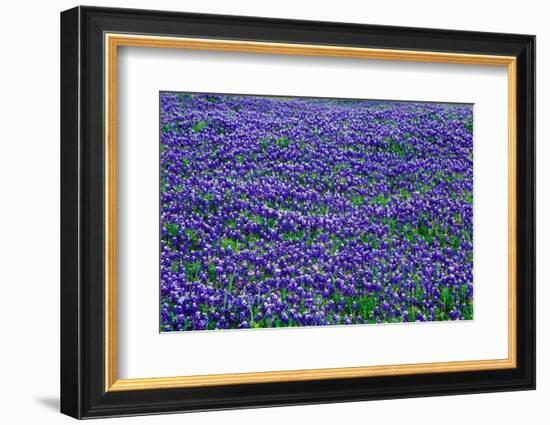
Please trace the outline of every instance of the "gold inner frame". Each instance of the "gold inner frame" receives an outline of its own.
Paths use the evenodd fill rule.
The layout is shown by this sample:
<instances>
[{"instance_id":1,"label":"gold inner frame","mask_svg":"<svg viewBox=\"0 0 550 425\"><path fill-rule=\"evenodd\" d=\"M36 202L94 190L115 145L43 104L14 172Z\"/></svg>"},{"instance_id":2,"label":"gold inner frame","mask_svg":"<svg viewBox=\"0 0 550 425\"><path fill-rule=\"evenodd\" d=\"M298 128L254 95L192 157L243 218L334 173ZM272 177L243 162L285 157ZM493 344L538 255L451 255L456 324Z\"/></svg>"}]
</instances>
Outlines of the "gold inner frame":
<instances>
[{"instance_id":1,"label":"gold inner frame","mask_svg":"<svg viewBox=\"0 0 550 425\"><path fill-rule=\"evenodd\" d=\"M365 377L405 375L421 373L442 373L464 371L478 371L515 368L517 363L516 352L516 263L517 245L516 236L516 83L516 57L485 55L333 46L190 38L168 37L106 33L104 41L105 51L105 200L105 365L105 391L124 391L260 383ZM508 76L508 357L504 359L463 361L314 369L239 373L129 379L118 379L116 369L117 356L116 291L116 186L116 162L117 50L119 46L241 52L290 55L317 56L400 61L502 66L507 68Z\"/></svg>"}]
</instances>

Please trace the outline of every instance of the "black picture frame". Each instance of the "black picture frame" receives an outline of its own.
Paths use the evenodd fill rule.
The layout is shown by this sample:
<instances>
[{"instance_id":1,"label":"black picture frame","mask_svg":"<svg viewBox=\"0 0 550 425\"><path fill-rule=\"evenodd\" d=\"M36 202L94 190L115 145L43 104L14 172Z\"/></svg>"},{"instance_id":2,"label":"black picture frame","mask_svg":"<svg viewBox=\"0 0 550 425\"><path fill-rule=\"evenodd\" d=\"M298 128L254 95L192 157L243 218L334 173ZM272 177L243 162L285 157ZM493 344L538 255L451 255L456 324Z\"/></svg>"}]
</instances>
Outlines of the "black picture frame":
<instances>
[{"instance_id":1,"label":"black picture frame","mask_svg":"<svg viewBox=\"0 0 550 425\"><path fill-rule=\"evenodd\" d=\"M305 404L535 389L535 37L530 35L504 34L321 22L91 7L77 7L61 13L61 412L76 418L83 418ZM105 32L260 41L282 43L304 43L322 45L514 56L517 60L517 366L512 369L288 382L111 392L105 392L104 291L104 154L104 36Z\"/></svg>"}]
</instances>

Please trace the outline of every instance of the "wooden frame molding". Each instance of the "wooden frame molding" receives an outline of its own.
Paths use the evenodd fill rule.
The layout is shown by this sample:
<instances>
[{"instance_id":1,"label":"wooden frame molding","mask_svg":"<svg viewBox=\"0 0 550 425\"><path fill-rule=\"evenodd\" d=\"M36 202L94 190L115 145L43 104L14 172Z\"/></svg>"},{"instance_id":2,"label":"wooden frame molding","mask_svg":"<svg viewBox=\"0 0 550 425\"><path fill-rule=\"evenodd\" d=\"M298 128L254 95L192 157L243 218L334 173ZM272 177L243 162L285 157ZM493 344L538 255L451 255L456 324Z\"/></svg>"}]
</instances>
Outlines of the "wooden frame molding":
<instances>
[{"instance_id":1,"label":"wooden frame molding","mask_svg":"<svg viewBox=\"0 0 550 425\"><path fill-rule=\"evenodd\" d=\"M517 364L517 247L517 173L517 134L516 121L517 64L515 56L507 56L404 50L341 47L325 45L297 44L211 39L169 37L104 33L105 65L105 127L104 131L105 165L105 259L105 306L104 330L105 336L105 392L111 392L243 384L317 380L328 379L406 375L425 373L437 373L494 370L515 368ZM409 62L431 62L476 65L488 65L506 67L508 74L508 301L508 357L504 359L356 367L281 371L169 377L163 378L117 379L116 266L116 199L116 135L117 51L120 46L242 52L255 53L337 57L367 60L393 60Z\"/></svg>"}]
</instances>

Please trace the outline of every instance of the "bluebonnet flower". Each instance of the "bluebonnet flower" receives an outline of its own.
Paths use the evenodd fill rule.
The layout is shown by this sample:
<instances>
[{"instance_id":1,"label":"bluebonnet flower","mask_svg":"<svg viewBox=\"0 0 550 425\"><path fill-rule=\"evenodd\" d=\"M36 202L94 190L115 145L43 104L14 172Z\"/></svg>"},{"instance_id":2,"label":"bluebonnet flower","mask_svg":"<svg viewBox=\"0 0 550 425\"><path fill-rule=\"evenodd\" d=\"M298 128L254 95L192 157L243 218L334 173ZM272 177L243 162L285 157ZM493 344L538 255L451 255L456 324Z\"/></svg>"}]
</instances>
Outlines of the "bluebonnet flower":
<instances>
[{"instance_id":1,"label":"bluebonnet flower","mask_svg":"<svg viewBox=\"0 0 550 425\"><path fill-rule=\"evenodd\" d=\"M161 93L160 226L161 247L160 258L160 331L330 325L421 321L468 320L473 318L473 171L472 106L428 103Z\"/></svg>"}]
</instances>

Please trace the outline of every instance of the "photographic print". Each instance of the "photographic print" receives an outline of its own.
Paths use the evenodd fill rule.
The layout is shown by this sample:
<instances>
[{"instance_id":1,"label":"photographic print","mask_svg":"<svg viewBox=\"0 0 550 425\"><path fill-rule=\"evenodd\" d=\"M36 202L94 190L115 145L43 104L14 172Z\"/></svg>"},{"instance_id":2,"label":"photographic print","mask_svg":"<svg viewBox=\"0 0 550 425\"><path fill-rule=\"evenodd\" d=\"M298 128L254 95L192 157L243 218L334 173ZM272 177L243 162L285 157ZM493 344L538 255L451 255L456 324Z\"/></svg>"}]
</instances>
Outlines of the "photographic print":
<instances>
[{"instance_id":1,"label":"photographic print","mask_svg":"<svg viewBox=\"0 0 550 425\"><path fill-rule=\"evenodd\" d=\"M160 92L160 332L229 329L473 320L473 105L443 103L173 92Z\"/></svg>"},{"instance_id":2,"label":"photographic print","mask_svg":"<svg viewBox=\"0 0 550 425\"><path fill-rule=\"evenodd\" d=\"M78 419L495 392L536 389L535 35L219 15L80 6L61 12L60 76L61 125L60 412Z\"/></svg>"}]
</instances>

